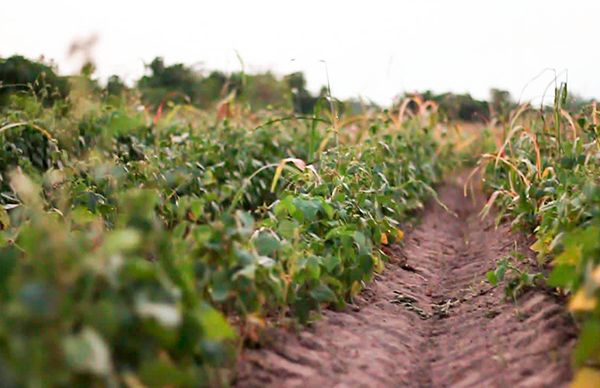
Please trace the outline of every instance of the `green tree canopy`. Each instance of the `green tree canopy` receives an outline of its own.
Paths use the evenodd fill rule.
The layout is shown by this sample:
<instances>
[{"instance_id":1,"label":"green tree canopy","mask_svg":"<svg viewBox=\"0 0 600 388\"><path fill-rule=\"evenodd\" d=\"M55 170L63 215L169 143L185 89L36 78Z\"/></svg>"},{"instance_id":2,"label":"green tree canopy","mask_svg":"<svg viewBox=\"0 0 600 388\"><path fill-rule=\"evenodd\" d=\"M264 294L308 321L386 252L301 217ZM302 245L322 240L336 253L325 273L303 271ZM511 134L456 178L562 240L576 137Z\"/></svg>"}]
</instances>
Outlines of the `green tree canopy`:
<instances>
[{"instance_id":1,"label":"green tree canopy","mask_svg":"<svg viewBox=\"0 0 600 388\"><path fill-rule=\"evenodd\" d=\"M33 92L39 98L48 106L58 99L63 99L69 94L69 84L67 78L57 75L53 67L41 61L32 61L22 56L16 55L5 59L0 58L0 105L6 104L10 95L21 91L29 93Z\"/></svg>"}]
</instances>

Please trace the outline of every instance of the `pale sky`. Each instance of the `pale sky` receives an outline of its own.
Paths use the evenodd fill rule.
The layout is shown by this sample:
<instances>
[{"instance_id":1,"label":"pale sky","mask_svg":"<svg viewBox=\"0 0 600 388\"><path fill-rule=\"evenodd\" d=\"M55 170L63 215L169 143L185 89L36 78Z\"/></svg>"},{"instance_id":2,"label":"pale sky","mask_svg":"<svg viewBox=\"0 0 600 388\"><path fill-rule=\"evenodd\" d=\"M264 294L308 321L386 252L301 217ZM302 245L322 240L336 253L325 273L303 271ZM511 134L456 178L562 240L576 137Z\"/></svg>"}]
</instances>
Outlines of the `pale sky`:
<instances>
[{"instance_id":1,"label":"pale sky","mask_svg":"<svg viewBox=\"0 0 600 388\"><path fill-rule=\"evenodd\" d=\"M347 1L223 0L219 1L147 0L70 1L66 0L1 0L0 56L19 54L34 58L43 55L56 61L64 74L79 68L80 60L67 57L70 42L96 34L98 41L92 52L101 79L115 73L132 82L144 72L144 64L160 54L168 64L180 62L206 69L239 70L238 51L249 71L272 70L279 75L299 70L305 71L311 89L316 90L326 82L326 70L322 60L326 60L333 94L341 98L360 96L385 104L389 104L394 96L406 91L424 90L466 92L480 98L486 98L491 87L508 89L516 99L529 81L545 69L568 70L569 88L586 97L600 97L600 51L598 47L600 8L599 0L445 0ZM523 97L537 101L554 76L549 70L527 87Z\"/></svg>"}]
</instances>

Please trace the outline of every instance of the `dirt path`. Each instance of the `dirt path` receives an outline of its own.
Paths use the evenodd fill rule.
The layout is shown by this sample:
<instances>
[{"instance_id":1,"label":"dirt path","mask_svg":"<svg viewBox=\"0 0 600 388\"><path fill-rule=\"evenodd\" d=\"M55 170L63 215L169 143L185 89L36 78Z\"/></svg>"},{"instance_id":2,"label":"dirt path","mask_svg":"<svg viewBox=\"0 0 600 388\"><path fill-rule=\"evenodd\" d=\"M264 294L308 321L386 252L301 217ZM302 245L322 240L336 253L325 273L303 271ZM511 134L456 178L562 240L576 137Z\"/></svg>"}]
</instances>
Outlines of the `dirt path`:
<instances>
[{"instance_id":1,"label":"dirt path","mask_svg":"<svg viewBox=\"0 0 600 388\"><path fill-rule=\"evenodd\" d=\"M377 277L357 298L355 307L342 312L325 311L323 318L310 327L296 334L280 330L271 333L271 340L264 349L245 351L240 362L237 387L377 387L402 386L417 387L564 386L570 377L570 353L573 343L573 329L562 305L549 294L539 291L530 291L520 299L517 305L505 301L501 287L493 289L484 281L486 272L495 267L495 260L510 253L514 248L526 246L505 226L495 228L491 219L483 221L477 215L484 201L480 194L474 199L465 199L462 194L462 183L459 178L439 189L440 199L459 216L453 216L436 204L428 205L420 225L407 236L404 247L390 249L391 261L382 275Z\"/></svg>"}]
</instances>

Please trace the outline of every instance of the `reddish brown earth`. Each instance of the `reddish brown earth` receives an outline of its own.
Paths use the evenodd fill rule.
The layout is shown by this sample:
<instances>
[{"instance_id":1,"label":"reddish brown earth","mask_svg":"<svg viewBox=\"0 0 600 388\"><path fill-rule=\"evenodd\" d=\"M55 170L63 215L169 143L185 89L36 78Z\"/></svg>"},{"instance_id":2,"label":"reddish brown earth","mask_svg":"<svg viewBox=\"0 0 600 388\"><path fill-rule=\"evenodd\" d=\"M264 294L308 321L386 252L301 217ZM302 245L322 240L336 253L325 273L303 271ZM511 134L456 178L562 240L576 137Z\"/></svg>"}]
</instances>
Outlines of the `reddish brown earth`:
<instances>
[{"instance_id":1,"label":"reddish brown earth","mask_svg":"<svg viewBox=\"0 0 600 388\"><path fill-rule=\"evenodd\" d=\"M439 189L440 198L456 215L451 214L434 203L427 206L421 224L408 234L403 247L392 247L389 251L391 259L385 270L355 299L355 305L341 312L325 311L321 319L298 333L281 330L272 332L266 346L258 350L247 349L243 352L235 384L239 387L386 387L394 386L421 387L548 387L565 386L571 377L570 354L574 341L574 328L561 302L544 290L530 290L515 303L505 299L502 287L493 288L484 280L486 272L495 268L495 261L517 248L526 253L527 241L511 232L506 224L496 228L491 218L483 220L477 215L483 204L481 192L470 198L463 197L461 177Z\"/></svg>"}]
</instances>

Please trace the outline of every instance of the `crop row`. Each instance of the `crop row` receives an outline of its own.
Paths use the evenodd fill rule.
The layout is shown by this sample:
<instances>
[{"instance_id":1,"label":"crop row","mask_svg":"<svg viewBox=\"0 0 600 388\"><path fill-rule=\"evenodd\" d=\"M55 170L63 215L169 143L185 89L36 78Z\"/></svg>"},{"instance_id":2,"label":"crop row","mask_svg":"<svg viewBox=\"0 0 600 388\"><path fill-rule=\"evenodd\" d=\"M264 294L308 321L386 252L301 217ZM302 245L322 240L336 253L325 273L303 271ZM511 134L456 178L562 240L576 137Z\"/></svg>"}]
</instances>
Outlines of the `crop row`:
<instances>
[{"instance_id":1,"label":"crop row","mask_svg":"<svg viewBox=\"0 0 600 388\"><path fill-rule=\"evenodd\" d=\"M564 85L557 89L554 107L551 112L536 112L528 106L523 106L513 113L511 123L506 127L503 143L496 152L484 155L482 160L486 173L486 183L492 192L488 208L494 203L500 208L502 214L510 215L514 223L534 232L536 241L531 248L538 253L538 262L543 266L550 264L551 272L539 274L516 270L509 284L510 292L534 283L543 276L545 285L556 289L561 293L570 295L568 307L580 325L580 335L574 354L574 364L579 370L577 377L584 385L600 377L596 369L591 368L600 365L600 264L600 137L599 114L595 104L576 114L571 114L563 109L567 91ZM494 283L499 272L503 277L508 265L504 261L495 274L490 274Z\"/></svg>"},{"instance_id":2,"label":"crop row","mask_svg":"<svg viewBox=\"0 0 600 388\"><path fill-rule=\"evenodd\" d=\"M186 386L225 384L239 348L246 341L256 341L259 330L270 322L307 321L325 305L343 306L383 265L385 258L379 243L402 239L401 225L433 192L431 186L440 178L440 154L431 123L422 126L418 120L395 121L385 114L362 118L360 125L347 126L326 113L304 120L265 115L259 119L229 112L221 118L184 106L171 107L168 113L153 117L129 104L113 105L84 100L70 109L46 107L31 97L18 97L1 113L0 134L0 380L7 386L171 385Z\"/></svg>"}]
</instances>

